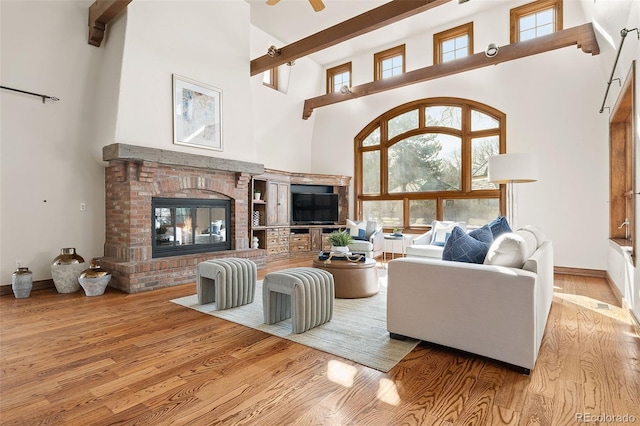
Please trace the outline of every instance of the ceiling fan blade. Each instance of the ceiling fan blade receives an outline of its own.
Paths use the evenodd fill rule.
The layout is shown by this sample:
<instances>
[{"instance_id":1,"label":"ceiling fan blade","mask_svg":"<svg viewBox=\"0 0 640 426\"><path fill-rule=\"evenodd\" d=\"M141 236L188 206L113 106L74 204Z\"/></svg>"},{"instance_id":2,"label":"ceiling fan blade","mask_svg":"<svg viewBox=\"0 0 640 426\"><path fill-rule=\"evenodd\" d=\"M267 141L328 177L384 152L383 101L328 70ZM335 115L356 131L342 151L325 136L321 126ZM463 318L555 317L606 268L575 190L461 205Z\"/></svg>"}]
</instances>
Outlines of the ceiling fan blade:
<instances>
[{"instance_id":1,"label":"ceiling fan blade","mask_svg":"<svg viewBox=\"0 0 640 426\"><path fill-rule=\"evenodd\" d=\"M313 8L315 12L318 12L324 9L325 7L325 6L322 1L323 0L309 0L309 1Z\"/></svg>"},{"instance_id":2,"label":"ceiling fan blade","mask_svg":"<svg viewBox=\"0 0 640 426\"><path fill-rule=\"evenodd\" d=\"M277 3L281 0L267 0L266 3L266 4L271 6L272 5L278 4Z\"/></svg>"}]
</instances>

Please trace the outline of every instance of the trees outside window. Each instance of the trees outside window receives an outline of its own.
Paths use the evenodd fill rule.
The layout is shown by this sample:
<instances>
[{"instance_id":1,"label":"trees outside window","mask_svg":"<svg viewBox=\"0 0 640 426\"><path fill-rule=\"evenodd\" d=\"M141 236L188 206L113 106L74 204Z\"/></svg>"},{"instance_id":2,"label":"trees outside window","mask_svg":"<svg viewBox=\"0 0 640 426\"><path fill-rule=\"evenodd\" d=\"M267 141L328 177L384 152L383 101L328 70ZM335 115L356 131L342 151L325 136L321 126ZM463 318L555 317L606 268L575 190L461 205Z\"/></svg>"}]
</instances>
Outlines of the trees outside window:
<instances>
[{"instance_id":1,"label":"trees outside window","mask_svg":"<svg viewBox=\"0 0 640 426\"><path fill-rule=\"evenodd\" d=\"M433 220L463 220L472 226L488 222L504 210L503 189L487 181L488 157L506 152L505 133L505 115L490 107L476 102L453 98L438 98L415 101L390 110L373 121L361 131L355 139L356 177L356 216L362 219L374 220L388 228L396 227L420 229L429 226Z\"/></svg>"}]
</instances>

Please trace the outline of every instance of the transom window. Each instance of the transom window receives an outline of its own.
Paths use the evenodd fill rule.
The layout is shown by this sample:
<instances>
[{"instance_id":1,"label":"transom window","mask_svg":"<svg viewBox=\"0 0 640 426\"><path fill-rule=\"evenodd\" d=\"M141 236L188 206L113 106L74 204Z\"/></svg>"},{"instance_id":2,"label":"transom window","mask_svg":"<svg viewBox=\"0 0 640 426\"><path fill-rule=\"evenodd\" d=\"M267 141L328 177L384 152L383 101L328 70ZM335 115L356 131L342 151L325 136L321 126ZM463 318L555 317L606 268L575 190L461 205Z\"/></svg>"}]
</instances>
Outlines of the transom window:
<instances>
[{"instance_id":1,"label":"transom window","mask_svg":"<svg viewBox=\"0 0 640 426\"><path fill-rule=\"evenodd\" d=\"M401 74L405 72L405 44L385 51L374 54L374 80L378 80Z\"/></svg>"},{"instance_id":2,"label":"transom window","mask_svg":"<svg viewBox=\"0 0 640 426\"><path fill-rule=\"evenodd\" d=\"M416 101L395 108L382 115L365 127L355 138L356 178L356 216L361 219L374 220L386 228L423 229L429 226L433 220L448 220L465 221L471 226L487 223L503 211L505 204L502 189L488 181L488 157L506 152L505 133L506 116L499 111L480 103L456 98L435 98Z\"/></svg>"},{"instance_id":3,"label":"transom window","mask_svg":"<svg viewBox=\"0 0 640 426\"><path fill-rule=\"evenodd\" d=\"M351 62L344 64L326 70L327 93L340 92L343 86L352 87L351 78Z\"/></svg>"},{"instance_id":4,"label":"transom window","mask_svg":"<svg viewBox=\"0 0 640 426\"><path fill-rule=\"evenodd\" d=\"M473 22L448 30L434 34L434 64L446 62L467 56L473 53Z\"/></svg>"},{"instance_id":5,"label":"transom window","mask_svg":"<svg viewBox=\"0 0 640 426\"><path fill-rule=\"evenodd\" d=\"M562 30L562 0L540 0L512 9L511 10L511 43L528 40Z\"/></svg>"}]
</instances>

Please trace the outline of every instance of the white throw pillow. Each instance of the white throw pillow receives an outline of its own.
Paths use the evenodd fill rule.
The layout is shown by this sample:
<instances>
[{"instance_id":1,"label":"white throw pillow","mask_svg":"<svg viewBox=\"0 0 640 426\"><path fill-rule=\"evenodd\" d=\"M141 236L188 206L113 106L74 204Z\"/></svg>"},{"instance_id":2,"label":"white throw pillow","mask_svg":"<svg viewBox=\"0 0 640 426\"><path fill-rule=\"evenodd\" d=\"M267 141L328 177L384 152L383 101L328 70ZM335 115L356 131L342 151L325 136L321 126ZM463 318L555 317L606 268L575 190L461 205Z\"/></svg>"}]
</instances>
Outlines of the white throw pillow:
<instances>
[{"instance_id":1,"label":"white throw pillow","mask_svg":"<svg viewBox=\"0 0 640 426\"><path fill-rule=\"evenodd\" d=\"M464 231L466 231L466 222L448 222L434 221L432 225L432 236L431 245L444 246L448 237L451 233L454 227L458 226Z\"/></svg>"},{"instance_id":2,"label":"white throw pillow","mask_svg":"<svg viewBox=\"0 0 640 426\"><path fill-rule=\"evenodd\" d=\"M347 227L352 238L357 239L365 239L367 222L365 221L361 221L355 222L347 218Z\"/></svg>"},{"instance_id":3,"label":"white throw pillow","mask_svg":"<svg viewBox=\"0 0 640 426\"><path fill-rule=\"evenodd\" d=\"M529 258L526 256L527 248L527 244L525 240L522 236L515 233L504 233L496 238L491 245L485 259L484 264L489 265L501 266L517 268L522 268L525 261Z\"/></svg>"},{"instance_id":4,"label":"white throw pillow","mask_svg":"<svg viewBox=\"0 0 640 426\"><path fill-rule=\"evenodd\" d=\"M536 251L538 247L536 238L533 233L526 230L521 229L515 232L515 233L523 238L525 242L525 249L524 251L525 261Z\"/></svg>"},{"instance_id":5,"label":"white throw pillow","mask_svg":"<svg viewBox=\"0 0 640 426\"><path fill-rule=\"evenodd\" d=\"M546 237L543 231L535 226L531 225L526 225L526 226L519 228L519 230L523 230L532 233L535 237L537 241L537 248L539 248L543 243L546 239Z\"/></svg>"}]
</instances>

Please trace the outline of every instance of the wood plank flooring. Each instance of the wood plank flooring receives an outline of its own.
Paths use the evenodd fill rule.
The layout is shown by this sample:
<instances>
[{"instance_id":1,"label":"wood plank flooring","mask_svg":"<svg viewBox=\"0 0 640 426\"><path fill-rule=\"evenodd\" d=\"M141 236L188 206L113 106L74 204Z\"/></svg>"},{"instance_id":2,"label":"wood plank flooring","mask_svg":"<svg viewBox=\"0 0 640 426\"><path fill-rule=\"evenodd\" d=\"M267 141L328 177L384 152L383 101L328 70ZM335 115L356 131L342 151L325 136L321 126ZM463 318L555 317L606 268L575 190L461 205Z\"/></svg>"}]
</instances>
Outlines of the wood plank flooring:
<instances>
[{"instance_id":1,"label":"wood plank flooring","mask_svg":"<svg viewBox=\"0 0 640 426\"><path fill-rule=\"evenodd\" d=\"M640 337L628 313L619 307L605 280L597 278L556 275L554 301L536 368L527 378L492 361L421 344L388 373L382 373L328 354L170 303L171 299L196 293L194 283L130 296L110 289L101 297L87 297L82 293L58 294L53 290L35 290L29 299L14 299L12 295L0 297L0 425L157 425L178 424L201 425L510 425L575 425L594 416L626 416L640 424ZM274 263L259 275L285 267L311 264L307 261ZM602 418L600 424L623 424L624 418ZM598 303L605 303L609 309L597 308Z\"/></svg>"}]
</instances>

